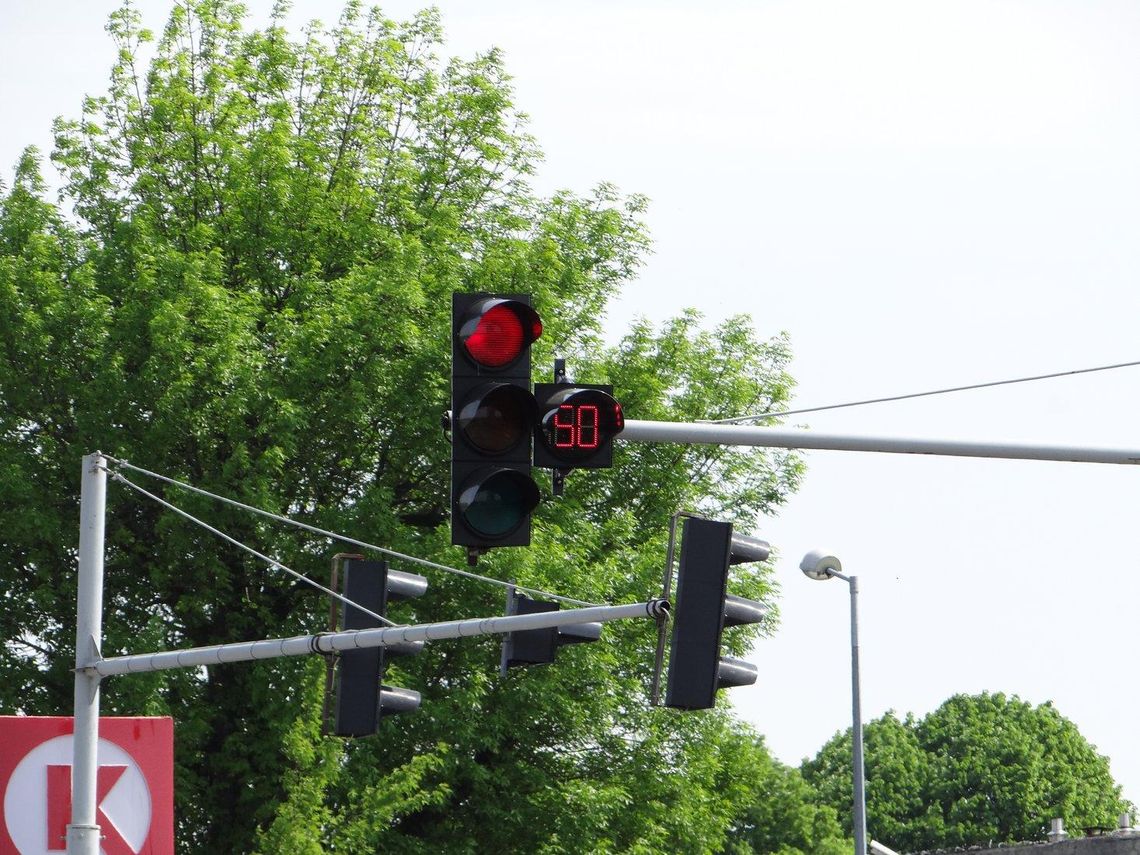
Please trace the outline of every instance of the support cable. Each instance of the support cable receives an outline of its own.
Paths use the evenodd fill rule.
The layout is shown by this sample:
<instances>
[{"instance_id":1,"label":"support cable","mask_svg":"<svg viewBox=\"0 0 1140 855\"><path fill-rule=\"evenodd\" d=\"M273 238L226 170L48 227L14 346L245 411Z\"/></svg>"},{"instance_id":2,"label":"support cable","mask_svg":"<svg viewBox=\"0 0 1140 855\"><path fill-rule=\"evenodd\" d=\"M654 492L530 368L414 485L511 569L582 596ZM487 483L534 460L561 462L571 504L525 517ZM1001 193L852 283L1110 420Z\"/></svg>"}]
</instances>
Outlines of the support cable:
<instances>
[{"instance_id":1,"label":"support cable","mask_svg":"<svg viewBox=\"0 0 1140 855\"><path fill-rule=\"evenodd\" d=\"M108 455L103 455L118 467L125 468L228 505L337 541L380 553L399 560L505 588L513 588L529 595L548 598L581 607L602 605L511 583L419 558L323 529L228 498L143 468Z\"/></svg>"},{"instance_id":2,"label":"support cable","mask_svg":"<svg viewBox=\"0 0 1140 855\"><path fill-rule=\"evenodd\" d=\"M129 487L182 517L267 563L273 569L280 569L295 578L340 601L357 609L391 627L399 626L395 622L353 601L254 549L135 484L119 473L107 470L112 479Z\"/></svg>"},{"instance_id":3,"label":"support cable","mask_svg":"<svg viewBox=\"0 0 1140 855\"><path fill-rule=\"evenodd\" d=\"M916 393L912 393L836 404L816 407L765 413L717 420L708 420L708 424L735 424L759 419L783 417L887 402L891 402L958 392L1076 375L1139 366L1140 360L1122 363L1026 377L967 385Z\"/></svg>"}]
</instances>

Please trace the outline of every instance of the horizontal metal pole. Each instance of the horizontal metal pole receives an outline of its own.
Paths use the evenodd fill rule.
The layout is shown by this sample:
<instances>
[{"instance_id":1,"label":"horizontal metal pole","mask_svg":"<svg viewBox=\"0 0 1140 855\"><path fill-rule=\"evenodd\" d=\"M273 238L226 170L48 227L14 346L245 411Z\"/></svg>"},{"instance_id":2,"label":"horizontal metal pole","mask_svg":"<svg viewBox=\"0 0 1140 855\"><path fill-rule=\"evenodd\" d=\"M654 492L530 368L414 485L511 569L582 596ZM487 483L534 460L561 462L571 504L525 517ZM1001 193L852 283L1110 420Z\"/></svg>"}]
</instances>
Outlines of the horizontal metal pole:
<instances>
[{"instance_id":1,"label":"horizontal metal pole","mask_svg":"<svg viewBox=\"0 0 1140 855\"><path fill-rule=\"evenodd\" d=\"M988 458L1040 460L1130 465L1140 464L1140 450L933 439L883 437L820 433L805 430L705 423L678 423L636 420L627 420L617 439L632 442L664 442L684 444L710 444L783 448L807 450L833 450Z\"/></svg>"},{"instance_id":2,"label":"horizontal metal pole","mask_svg":"<svg viewBox=\"0 0 1140 855\"><path fill-rule=\"evenodd\" d=\"M623 605L590 607L533 614L468 619L456 621L349 631L226 644L190 649L111 657L90 663L79 670L94 672L102 677L179 668L195 667L312 654L326 654L347 650L371 648L406 642L432 641L630 618L657 617L668 612L667 600L652 601Z\"/></svg>"}]
</instances>

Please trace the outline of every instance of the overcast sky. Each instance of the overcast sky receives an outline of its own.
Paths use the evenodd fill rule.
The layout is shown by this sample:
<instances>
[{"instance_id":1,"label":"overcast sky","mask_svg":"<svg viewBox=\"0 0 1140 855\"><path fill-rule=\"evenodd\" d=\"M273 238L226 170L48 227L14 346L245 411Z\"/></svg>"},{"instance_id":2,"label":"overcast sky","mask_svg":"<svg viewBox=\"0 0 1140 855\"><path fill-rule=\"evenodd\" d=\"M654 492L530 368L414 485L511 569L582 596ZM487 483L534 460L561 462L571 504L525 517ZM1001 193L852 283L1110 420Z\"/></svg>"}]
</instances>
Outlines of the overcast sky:
<instances>
[{"instance_id":1,"label":"overcast sky","mask_svg":"<svg viewBox=\"0 0 1140 855\"><path fill-rule=\"evenodd\" d=\"M659 320L696 305L711 322L745 312L764 336L787 331L795 349L796 405L806 407L1139 360L1140 279L1140 6L1132 2L1038 0L655 2L441 2L450 53L464 56L499 45L546 157L536 185L585 191L602 179L650 197L655 254L609 315L608 331L615 339L636 314ZM730 695L780 758L795 765L851 722L848 586L808 581L797 568L808 548L828 545L860 580L864 718L931 711L954 692L1005 691L1035 703L1051 700L1106 755L1128 798L1140 803L1140 747L1137 743L1140 470L1117 466L821 452L810 452L804 486L777 518L760 520L755 532L777 546L783 627L755 650L759 683ZM1140 448L1137 367L1110 372L798 417L795 422L825 432ZM5 0L0 6L0 176L9 181L18 150L30 142L49 150L51 118L78 115L83 94L103 92L113 50L101 26L117 4L100 0ZM292 20L336 19L340 4L300 0ZM170 2L139 0L148 27L161 28ZM409 17L420 4L399 0L383 6L392 17ZM252 0L251 22L264 24L269 0Z\"/></svg>"}]
</instances>

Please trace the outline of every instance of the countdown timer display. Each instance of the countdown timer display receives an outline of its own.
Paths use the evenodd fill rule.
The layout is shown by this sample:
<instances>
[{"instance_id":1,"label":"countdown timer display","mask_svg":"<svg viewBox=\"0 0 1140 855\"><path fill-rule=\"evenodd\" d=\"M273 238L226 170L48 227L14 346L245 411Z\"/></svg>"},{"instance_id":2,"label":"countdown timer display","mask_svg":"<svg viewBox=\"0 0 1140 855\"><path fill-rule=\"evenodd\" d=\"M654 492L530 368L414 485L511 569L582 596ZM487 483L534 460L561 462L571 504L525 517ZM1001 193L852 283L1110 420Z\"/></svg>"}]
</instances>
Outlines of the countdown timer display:
<instances>
[{"instance_id":1,"label":"countdown timer display","mask_svg":"<svg viewBox=\"0 0 1140 855\"><path fill-rule=\"evenodd\" d=\"M548 432L547 441L555 450L580 451L591 453L599 447L601 440L600 424L602 408L592 403L562 404L552 412L547 428Z\"/></svg>"},{"instance_id":2,"label":"countdown timer display","mask_svg":"<svg viewBox=\"0 0 1140 855\"><path fill-rule=\"evenodd\" d=\"M537 427L534 465L547 468L606 468L612 463L612 440L625 427L621 405L612 396L612 386L573 384L536 384L535 395L539 418Z\"/></svg>"}]
</instances>

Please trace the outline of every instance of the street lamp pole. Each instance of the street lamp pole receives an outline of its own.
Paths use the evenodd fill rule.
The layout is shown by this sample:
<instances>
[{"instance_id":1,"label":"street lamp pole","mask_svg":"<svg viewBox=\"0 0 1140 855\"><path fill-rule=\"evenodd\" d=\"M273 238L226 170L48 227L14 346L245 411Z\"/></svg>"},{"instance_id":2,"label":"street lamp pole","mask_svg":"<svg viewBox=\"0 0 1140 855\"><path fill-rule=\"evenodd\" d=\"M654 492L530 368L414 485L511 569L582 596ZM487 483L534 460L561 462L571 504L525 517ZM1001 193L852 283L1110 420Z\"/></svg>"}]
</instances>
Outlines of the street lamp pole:
<instances>
[{"instance_id":1,"label":"street lamp pole","mask_svg":"<svg viewBox=\"0 0 1140 855\"><path fill-rule=\"evenodd\" d=\"M853 824L855 848L855 855L867 855L865 776L860 690L858 623L858 576L845 576L841 571L842 565L838 558L823 551L813 550L805 555L800 568L810 578L817 580L839 578L849 584L850 597L852 699L853 797Z\"/></svg>"},{"instance_id":2,"label":"street lamp pole","mask_svg":"<svg viewBox=\"0 0 1140 855\"><path fill-rule=\"evenodd\" d=\"M851 641L853 744L854 816L855 850L858 855L866 855L866 826L865 771L863 752L863 738L860 693L859 651L858 630L858 612L857 608L858 586L856 576L845 577L836 572L835 576L848 582L850 594L851 628Z\"/></svg>"}]
</instances>

